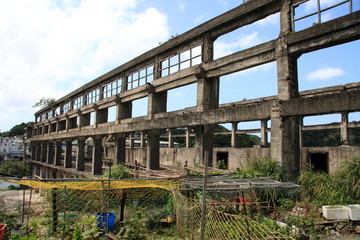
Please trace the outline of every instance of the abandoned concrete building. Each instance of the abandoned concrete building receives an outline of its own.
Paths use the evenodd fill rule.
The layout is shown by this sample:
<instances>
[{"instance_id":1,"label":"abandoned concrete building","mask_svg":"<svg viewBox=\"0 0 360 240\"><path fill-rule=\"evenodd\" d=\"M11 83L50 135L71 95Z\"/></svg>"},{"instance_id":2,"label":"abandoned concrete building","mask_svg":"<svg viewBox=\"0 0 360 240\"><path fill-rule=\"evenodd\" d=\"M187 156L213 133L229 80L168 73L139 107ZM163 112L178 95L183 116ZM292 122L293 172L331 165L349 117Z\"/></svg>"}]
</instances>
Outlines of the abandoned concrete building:
<instances>
[{"instance_id":1,"label":"abandoned concrete building","mask_svg":"<svg viewBox=\"0 0 360 240\"><path fill-rule=\"evenodd\" d=\"M224 160L227 169L234 170L242 166L247 158L254 156L262 157L267 156L276 159L284 168L286 178L292 180L310 161L318 168L333 173L342 161L347 158L360 155L360 147L350 144L349 131L360 126L357 122L349 122L348 114L360 111L360 82L303 91L299 91L299 83L304 79L299 79L297 62L301 55L342 44L347 44L360 39L360 11L353 11L351 0L341 1L328 9L345 5L348 10L346 14L325 22L319 22L299 31L295 29L295 22L310 16L321 18L321 9L309 16L295 17L296 9L308 0L251 0L168 41L97 78L56 101L54 105L46 107L35 113L35 123L28 129L26 142L32 148L31 162L33 166L33 175L43 178L57 178L75 175L81 176L102 174L104 162L110 157L119 163L132 164L136 161L148 170L156 170L166 166L193 166L203 163L205 155L210 165L215 166L217 161ZM223 76L263 65L275 61L277 72L277 95L248 100L243 100L219 105L219 87ZM280 30L276 39L219 58L214 60L214 42L221 36L256 22L274 14L278 14ZM196 85L196 105L176 111L167 111L168 91L192 84ZM341 145L328 147L319 147L303 146L303 132L323 129L338 129ZM330 114L341 114L341 123L318 126L303 126L303 117ZM231 146L218 148L214 147L213 140L215 135L214 128L219 124L231 124L232 129L224 134L231 136ZM261 138L260 144L245 148L238 146L237 135L255 132ZM147 99L147 115L138 117L133 116L133 102L143 98ZM181 137L185 138L186 147L174 146L175 129L185 129ZM258 121L260 128L249 130L238 129L239 122ZM111 120L109 112L114 112L115 118ZM92 143L92 148L86 147L90 139ZM106 144L113 146L107 148Z\"/></svg>"}]
</instances>

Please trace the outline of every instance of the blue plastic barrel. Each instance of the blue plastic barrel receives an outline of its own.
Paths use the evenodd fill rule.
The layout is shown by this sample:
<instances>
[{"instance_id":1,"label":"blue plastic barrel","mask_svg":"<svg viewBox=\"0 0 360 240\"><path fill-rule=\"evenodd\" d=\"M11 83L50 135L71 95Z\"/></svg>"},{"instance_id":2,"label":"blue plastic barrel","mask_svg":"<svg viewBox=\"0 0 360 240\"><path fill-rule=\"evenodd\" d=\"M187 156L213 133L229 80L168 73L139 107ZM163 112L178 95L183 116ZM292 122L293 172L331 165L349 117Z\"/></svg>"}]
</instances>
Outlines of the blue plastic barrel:
<instances>
[{"instance_id":1,"label":"blue plastic barrel","mask_svg":"<svg viewBox=\"0 0 360 240\"><path fill-rule=\"evenodd\" d=\"M103 212L101 213L97 213L96 215L98 224L98 228L103 230L107 229L107 232L111 232L114 229L115 221L116 214L109 212Z\"/></svg>"}]
</instances>

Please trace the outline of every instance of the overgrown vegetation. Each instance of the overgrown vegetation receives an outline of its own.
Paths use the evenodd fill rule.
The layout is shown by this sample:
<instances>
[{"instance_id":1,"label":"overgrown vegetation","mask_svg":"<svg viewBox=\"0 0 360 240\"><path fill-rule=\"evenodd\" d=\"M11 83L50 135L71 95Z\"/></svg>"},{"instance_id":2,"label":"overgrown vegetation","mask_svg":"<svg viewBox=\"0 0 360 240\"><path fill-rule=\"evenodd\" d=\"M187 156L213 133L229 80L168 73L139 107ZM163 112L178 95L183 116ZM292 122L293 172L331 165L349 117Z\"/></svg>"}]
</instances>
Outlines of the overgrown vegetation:
<instances>
[{"instance_id":1,"label":"overgrown vegetation","mask_svg":"<svg viewBox=\"0 0 360 240\"><path fill-rule=\"evenodd\" d=\"M44 97L42 98L32 106L35 108L38 107L50 107L54 105L56 101L56 99L54 98L46 98Z\"/></svg>"},{"instance_id":2,"label":"overgrown vegetation","mask_svg":"<svg viewBox=\"0 0 360 240\"><path fill-rule=\"evenodd\" d=\"M135 177L131 174L131 170L129 168L122 164L119 164L106 171L103 175L104 178L117 179L129 179Z\"/></svg>"},{"instance_id":3,"label":"overgrown vegetation","mask_svg":"<svg viewBox=\"0 0 360 240\"><path fill-rule=\"evenodd\" d=\"M354 157L343 162L339 170L335 174L331 175L321 172L314 172L310 170L302 173L298 178L298 182L301 186L301 193L304 201L319 205L342 204L354 203L356 199L359 199L360 195L360 157Z\"/></svg>"},{"instance_id":4,"label":"overgrown vegetation","mask_svg":"<svg viewBox=\"0 0 360 240\"><path fill-rule=\"evenodd\" d=\"M328 229L315 223L321 221L320 205L354 203L360 197L360 157L354 157L343 162L338 172L332 176L321 172L305 171L297 179L302 188L300 196L292 191L282 192L272 189L250 193L245 193L247 203L236 207L230 205L223 208L219 205L216 209L231 214L244 214L243 208L247 208L247 215L271 229L300 240L304 235L309 236L313 239L319 239L320 234L325 234ZM178 236L176 226L162 225L160 220L174 214L172 196L168 191L157 189L150 189L154 192L149 195L137 194L136 199L132 198L127 202L124 221L120 223L117 218L117 227L114 231L120 239L138 240L147 239L184 239ZM52 227L48 220L52 217L52 213L42 219L33 219L29 224L23 225L27 230L26 238L15 234L9 239L16 240L47 239L73 239L77 240L94 239L101 239L95 216L84 216L80 213L77 219L59 220L57 234L50 232ZM271 158L256 157L247 159L245 168L236 172L236 176L245 178L262 177L273 177L277 179L281 179L282 170L278 162ZM105 178L117 179L132 178L129 169L122 165L117 165L104 174ZM99 201L109 205L112 212L120 212L115 206L120 205L108 199L106 194L97 196ZM221 221L224 231L230 236L238 230L231 226L232 222ZM287 223L285 227L279 227L276 221ZM13 217L5 216L10 227ZM79 210L69 207L65 207L67 212ZM192 198L199 202L201 195L199 190L199 195ZM222 196L215 194L208 194L215 199ZM68 189L67 198L74 197ZM265 207L261 206L262 201L266 203ZM129 198L131 193L127 192Z\"/></svg>"},{"instance_id":5,"label":"overgrown vegetation","mask_svg":"<svg viewBox=\"0 0 360 240\"><path fill-rule=\"evenodd\" d=\"M30 174L30 165L22 161L4 161L0 166L0 174L5 176L16 177L20 177L29 176Z\"/></svg>"},{"instance_id":6,"label":"overgrown vegetation","mask_svg":"<svg viewBox=\"0 0 360 240\"><path fill-rule=\"evenodd\" d=\"M244 168L240 169L235 172L235 176L239 177L240 178L247 178L268 177L273 177L277 180L281 180L282 178L282 169L279 163L274 159L270 157L254 157L246 159L246 165Z\"/></svg>"}]
</instances>

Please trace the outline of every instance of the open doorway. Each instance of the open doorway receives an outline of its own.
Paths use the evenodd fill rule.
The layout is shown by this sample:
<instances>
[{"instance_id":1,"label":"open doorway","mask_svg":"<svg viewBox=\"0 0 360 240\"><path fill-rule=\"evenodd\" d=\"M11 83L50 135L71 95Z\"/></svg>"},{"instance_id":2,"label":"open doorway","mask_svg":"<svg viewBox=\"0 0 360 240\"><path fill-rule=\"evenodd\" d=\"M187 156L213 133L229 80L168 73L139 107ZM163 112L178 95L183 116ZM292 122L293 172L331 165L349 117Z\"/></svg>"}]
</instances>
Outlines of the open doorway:
<instances>
[{"instance_id":1,"label":"open doorway","mask_svg":"<svg viewBox=\"0 0 360 240\"><path fill-rule=\"evenodd\" d=\"M228 169L228 152L217 152L216 163L216 167L220 169L224 169L224 170Z\"/></svg>"},{"instance_id":2,"label":"open doorway","mask_svg":"<svg viewBox=\"0 0 360 240\"><path fill-rule=\"evenodd\" d=\"M308 158L308 163L312 168L312 170L316 172L321 171L327 173L328 173L328 154L326 153L309 153Z\"/></svg>"}]
</instances>

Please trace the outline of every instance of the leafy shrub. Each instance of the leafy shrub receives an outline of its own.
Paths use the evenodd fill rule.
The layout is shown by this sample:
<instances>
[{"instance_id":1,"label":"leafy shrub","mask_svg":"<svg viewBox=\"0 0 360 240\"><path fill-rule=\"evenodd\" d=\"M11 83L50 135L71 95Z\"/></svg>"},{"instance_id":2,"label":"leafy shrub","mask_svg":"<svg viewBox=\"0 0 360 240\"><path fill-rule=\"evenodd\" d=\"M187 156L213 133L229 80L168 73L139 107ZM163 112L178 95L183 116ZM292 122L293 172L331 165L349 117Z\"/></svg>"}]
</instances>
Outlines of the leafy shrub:
<instances>
[{"instance_id":1,"label":"leafy shrub","mask_svg":"<svg viewBox=\"0 0 360 240\"><path fill-rule=\"evenodd\" d=\"M142 240L146 239L146 223L142 217L141 212L139 211L135 213L135 217L131 218L127 221L125 223L123 227L122 227L117 235L120 239L135 240Z\"/></svg>"},{"instance_id":2,"label":"leafy shrub","mask_svg":"<svg viewBox=\"0 0 360 240\"><path fill-rule=\"evenodd\" d=\"M308 171L301 173L299 177L298 176L297 181L301 186L301 195L305 201L320 205L343 204L348 204L353 202L354 200L351 196L349 190L351 188L344 178L340 177L344 173L334 175L330 175L326 173L322 172L316 172Z\"/></svg>"},{"instance_id":3,"label":"leafy shrub","mask_svg":"<svg viewBox=\"0 0 360 240\"><path fill-rule=\"evenodd\" d=\"M254 158L249 158L246 160L247 164L246 165L247 167L236 172L235 175L240 178L246 178L267 177L273 177L277 180L281 180L282 178L282 169L280 165L277 161L270 157L252 157Z\"/></svg>"},{"instance_id":4,"label":"leafy shrub","mask_svg":"<svg viewBox=\"0 0 360 240\"><path fill-rule=\"evenodd\" d=\"M30 165L21 161L4 161L0 166L0 173L4 175L15 177L23 177L29 175L30 175Z\"/></svg>"},{"instance_id":5,"label":"leafy shrub","mask_svg":"<svg viewBox=\"0 0 360 240\"><path fill-rule=\"evenodd\" d=\"M343 162L341 165L341 170L338 176L338 177L346 182L347 190L348 193L355 199L360 199L360 157L355 157Z\"/></svg>"},{"instance_id":6,"label":"leafy shrub","mask_svg":"<svg viewBox=\"0 0 360 240\"><path fill-rule=\"evenodd\" d=\"M128 179L133 178L133 176L129 168L122 164L119 164L111 168L111 172L110 174L110 169L106 171L103 175L104 178L109 178L109 174L110 175L110 179Z\"/></svg>"}]
</instances>

